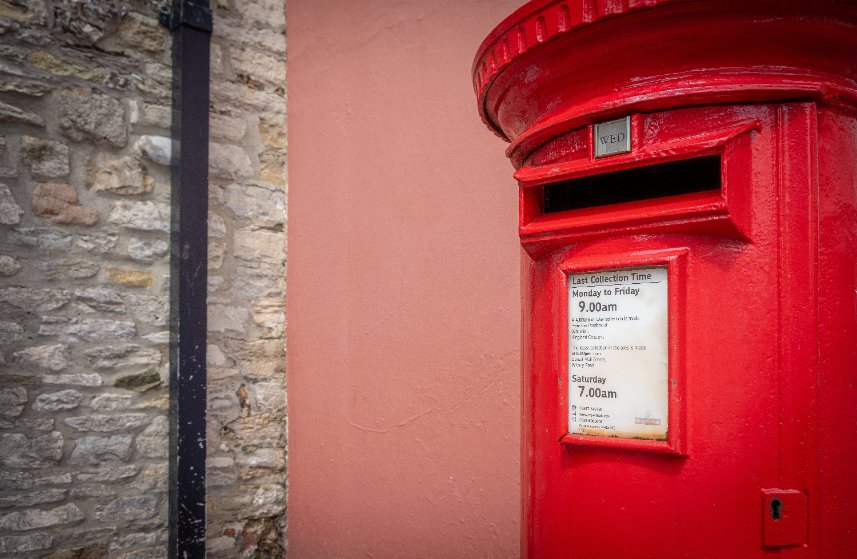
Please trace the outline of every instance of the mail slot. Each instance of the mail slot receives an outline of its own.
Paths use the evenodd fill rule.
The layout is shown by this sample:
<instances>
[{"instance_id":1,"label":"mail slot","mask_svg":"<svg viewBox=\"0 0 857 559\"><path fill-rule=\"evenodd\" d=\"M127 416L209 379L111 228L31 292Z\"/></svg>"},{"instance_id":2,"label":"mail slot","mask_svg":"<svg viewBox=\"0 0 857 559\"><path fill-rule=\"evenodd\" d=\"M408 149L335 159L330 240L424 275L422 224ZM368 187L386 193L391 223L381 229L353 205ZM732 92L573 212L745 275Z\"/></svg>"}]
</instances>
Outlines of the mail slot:
<instances>
[{"instance_id":1,"label":"mail slot","mask_svg":"<svg viewBox=\"0 0 857 559\"><path fill-rule=\"evenodd\" d=\"M855 251L857 232L857 5L851 2L656 0L539 1L524 5L492 31L478 50L472 73L480 114L488 127L505 140L519 190L519 232L522 245L522 548L524 557L549 558L793 557L825 559L857 556L857 531L850 527L857 500L857 340Z\"/></svg>"}]
</instances>

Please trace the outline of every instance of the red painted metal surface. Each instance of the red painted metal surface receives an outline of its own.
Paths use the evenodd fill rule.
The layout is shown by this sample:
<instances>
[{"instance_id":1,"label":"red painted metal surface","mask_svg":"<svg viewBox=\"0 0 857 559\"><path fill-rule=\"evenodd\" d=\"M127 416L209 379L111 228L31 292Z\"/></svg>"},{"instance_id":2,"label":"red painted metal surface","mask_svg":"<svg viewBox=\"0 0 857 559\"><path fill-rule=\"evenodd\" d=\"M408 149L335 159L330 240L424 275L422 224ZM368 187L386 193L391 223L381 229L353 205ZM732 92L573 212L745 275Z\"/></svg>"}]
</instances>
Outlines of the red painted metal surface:
<instances>
[{"instance_id":1,"label":"red painted metal surface","mask_svg":"<svg viewBox=\"0 0 857 559\"><path fill-rule=\"evenodd\" d=\"M529 2L501 23L481 45L472 69L481 118L506 141L520 191L519 232L526 255L522 264L522 550L525 558L785 557L823 559L857 557L857 532L850 517L857 504L857 486L850 480L857 469L857 270L854 263L857 221L857 3L832 1L577 0ZM665 265L668 276L668 435L665 441L569 434L569 347L568 274L644 266ZM719 157L720 185L662 197L641 195L610 204L547 212L545 190L593 183L578 180L668 163ZM630 116L630 152L594 159L593 124Z\"/></svg>"}]
</instances>

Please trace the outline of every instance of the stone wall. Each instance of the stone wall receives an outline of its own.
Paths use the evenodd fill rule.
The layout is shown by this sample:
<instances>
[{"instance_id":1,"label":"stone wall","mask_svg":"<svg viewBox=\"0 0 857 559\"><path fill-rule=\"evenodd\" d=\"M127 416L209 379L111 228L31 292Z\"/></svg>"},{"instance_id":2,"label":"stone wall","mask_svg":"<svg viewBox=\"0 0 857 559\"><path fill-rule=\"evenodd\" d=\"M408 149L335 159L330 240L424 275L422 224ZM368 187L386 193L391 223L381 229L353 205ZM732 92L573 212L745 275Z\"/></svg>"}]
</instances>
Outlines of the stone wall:
<instances>
[{"instance_id":1,"label":"stone wall","mask_svg":"<svg viewBox=\"0 0 857 559\"><path fill-rule=\"evenodd\" d=\"M5 1L0 4L0 283L0 554L11 557L164 557L167 534L167 401L170 181L168 163L147 150L147 138L168 136L171 95L170 36L157 22L152 2Z\"/></svg>"},{"instance_id":2,"label":"stone wall","mask_svg":"<svg viewBox=\"0 0 857 559\"><path fill-rule=\"evenodd\" d=\"M157 24L157 0L0 0L0 557L116 557L140 559L166 556L168 462L167 458L170 141L171 66L169 32ZM212 49L209 407L208 534L210 557L282 557L285 504L284 270L285 177L284 27L282 1L214 0L215 26Z\"/></svg>"},{"instance_id":3,"label":"stone wall","mask_svg":"<svg viewBox=\"0 0 857 559\"><path fill-rule=\"evenodd\" d=\"M214 33L212 39L209 253L208 374L208 528L208 557L281 557L284 553L286 469L285 326L286 113L285 96L285 13L283 0L217 0L214 4Z\"/></svg>"}]
</instances>

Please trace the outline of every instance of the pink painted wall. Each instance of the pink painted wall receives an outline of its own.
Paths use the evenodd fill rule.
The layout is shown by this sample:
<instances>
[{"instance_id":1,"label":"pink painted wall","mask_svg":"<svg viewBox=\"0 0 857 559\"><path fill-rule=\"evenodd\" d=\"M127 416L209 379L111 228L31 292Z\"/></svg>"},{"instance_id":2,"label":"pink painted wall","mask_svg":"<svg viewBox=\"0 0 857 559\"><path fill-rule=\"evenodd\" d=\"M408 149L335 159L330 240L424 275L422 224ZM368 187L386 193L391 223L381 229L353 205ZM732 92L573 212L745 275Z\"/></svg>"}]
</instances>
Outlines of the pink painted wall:
<instances>
[{"instance_id":1,"label":"pink painted wall","mask_svg":"<svg viewBox=\"0 0 857 559\"><path fill-rule=\"evenodd\" d=\"M471 61L484 35L522 2L490 0L377 1L291 0L287 1L289 138L288 364L289 416L289 556L294 559L344 557L411 558L517 557L519 550L519 327L519 244L516 233L517 193L502 143L479 122L469 75Z\"/></svg>"}]
</instances>

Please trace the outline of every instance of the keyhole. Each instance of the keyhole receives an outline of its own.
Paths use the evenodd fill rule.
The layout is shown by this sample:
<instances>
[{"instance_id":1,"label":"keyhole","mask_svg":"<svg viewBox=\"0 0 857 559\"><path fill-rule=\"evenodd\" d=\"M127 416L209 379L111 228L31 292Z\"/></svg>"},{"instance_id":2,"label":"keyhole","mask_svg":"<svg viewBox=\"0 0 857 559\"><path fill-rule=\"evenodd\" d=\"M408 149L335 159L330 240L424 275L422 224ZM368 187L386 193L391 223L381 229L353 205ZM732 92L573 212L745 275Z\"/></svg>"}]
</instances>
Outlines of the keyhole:
<instances>
[{"instance_id":1,"label":"keyhole","mask_svg":"<svg viewBox=\"0 0 857 559\"><path fill-rule=\"evenodd\" d=\"M781 518L782 510L782 503L780 499L774 497L770 504L770 512L772 519L776 521Z\"/></svg>"}]
</instances>

